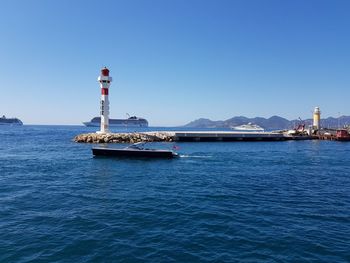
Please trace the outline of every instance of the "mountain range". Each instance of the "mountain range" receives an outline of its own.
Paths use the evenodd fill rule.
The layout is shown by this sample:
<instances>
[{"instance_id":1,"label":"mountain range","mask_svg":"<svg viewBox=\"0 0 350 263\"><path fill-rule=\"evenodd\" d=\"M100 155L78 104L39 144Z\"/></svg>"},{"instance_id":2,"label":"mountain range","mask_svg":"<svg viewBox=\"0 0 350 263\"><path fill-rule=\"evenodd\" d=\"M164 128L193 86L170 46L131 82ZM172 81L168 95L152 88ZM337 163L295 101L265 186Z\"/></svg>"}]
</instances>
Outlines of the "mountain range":
<instances>
[{"instance_id":1,"label":"mountain range","mask_svg":"<svg viewBox=\"0 0 350 263\"><path fill-rule=\"evenodd\" d=\"M306 128L308 125L312 125L313 121L312 119L300 120L289 120L279 116L273 116L269 118L257 117L253 118L249 118L242 116L238 116L225 120L213 121L209 119L203 118L198 119L191 122L183 126L187 128L230 128L241 125L251 123L256 124L260 126L265 129L290 129L295 127L299 124L304 123ZM337 118L329 117L325 119L321 119L321 127L331 128L342 127L350 124L350 116L341 116Z\"/></svg>"}]
</instances>

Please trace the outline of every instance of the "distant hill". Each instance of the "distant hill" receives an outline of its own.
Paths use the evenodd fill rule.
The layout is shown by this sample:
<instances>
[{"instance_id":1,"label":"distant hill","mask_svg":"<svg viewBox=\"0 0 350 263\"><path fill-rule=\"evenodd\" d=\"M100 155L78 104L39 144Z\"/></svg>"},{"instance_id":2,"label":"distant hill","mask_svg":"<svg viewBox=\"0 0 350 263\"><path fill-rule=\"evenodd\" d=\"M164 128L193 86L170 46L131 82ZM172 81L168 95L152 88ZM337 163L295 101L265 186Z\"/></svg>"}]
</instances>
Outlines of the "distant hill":
<instances>
[{"instance_id":1,"label":"distant hill","mask_svg":"<svg viewBox=\"0 0 350 263\"><path fill-rule=\"evenodd\" d=\"M191 122L183 126L187 128L228 128L250 123L256 124L260 126L265 129L289 129L293 128L300 123L300 120L288 120L279 116L273 116L267 119L262 117L249 118L242 116L238 116L222 121L213 121L209 119L203 118L198 119ZM350 116L342 116L338 118L329 117L325 119L321 119L321 126L329 128L335 128L339 126L350 125ZM302 120L307 126L312 125L313 121L312 119Z\"/></svg>"}]
</instances>

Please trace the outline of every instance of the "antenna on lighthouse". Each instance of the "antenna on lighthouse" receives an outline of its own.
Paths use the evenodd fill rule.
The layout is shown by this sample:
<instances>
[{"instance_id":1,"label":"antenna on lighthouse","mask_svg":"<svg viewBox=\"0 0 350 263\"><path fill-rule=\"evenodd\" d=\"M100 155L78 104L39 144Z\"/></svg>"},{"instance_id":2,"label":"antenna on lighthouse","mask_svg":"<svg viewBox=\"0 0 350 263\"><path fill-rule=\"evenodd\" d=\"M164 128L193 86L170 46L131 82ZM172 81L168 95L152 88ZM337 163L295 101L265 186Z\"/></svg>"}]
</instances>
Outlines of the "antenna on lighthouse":
<instances>
[{"instance_id":1,"label":"antenna on lighthouse","mask_svg":"<svg viewBox=\"0 0 350 263\"><path fill-rule=\"evenodd\" d=\"M101 69L101 73L97 80L99 81L101 89L100 111L100 115L101 121L100 129L101 130L96 133L109 133L109 97L108 99L109 89L110 84L112 81L112 77L109 76L109 70L105 67Z\"/></svg>"}]
</instances>

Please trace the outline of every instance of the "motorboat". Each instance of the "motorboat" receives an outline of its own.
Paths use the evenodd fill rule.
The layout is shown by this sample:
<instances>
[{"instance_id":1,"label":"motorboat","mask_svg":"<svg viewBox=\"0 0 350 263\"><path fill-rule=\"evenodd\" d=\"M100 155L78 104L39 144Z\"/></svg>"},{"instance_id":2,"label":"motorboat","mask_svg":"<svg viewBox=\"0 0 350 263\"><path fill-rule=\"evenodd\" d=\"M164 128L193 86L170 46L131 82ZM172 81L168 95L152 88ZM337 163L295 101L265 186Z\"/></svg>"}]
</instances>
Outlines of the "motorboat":
<instances>
[{"instance_id":1,"label":"motorboat","mask_svg":"<svg viewBox=\"0 0 350 263\"><path fill-rule=\"evenodd\" d=\"M247 131L265 131L263 130L265 129L260 126L252 123L248 123L249 124L239 125L241 126L230 127L234 130Z\"/></svg>"},{"instance_id":2,"label":"motorboat","mask_svg":"<svg viewBox=\"0 0 350 263\"><path fill-rule=\"evenodd\" d=\"M144 148L143 145L146 144L142 142L140 143L136 143L124 148L118 149L119 148L97 147L93 147L92 150L93 155L98 156L110 156L118 157L141 158L171 158L178 157L177 153L171 150L167 150L153 149Z\"/></svg>"}]
</instances>

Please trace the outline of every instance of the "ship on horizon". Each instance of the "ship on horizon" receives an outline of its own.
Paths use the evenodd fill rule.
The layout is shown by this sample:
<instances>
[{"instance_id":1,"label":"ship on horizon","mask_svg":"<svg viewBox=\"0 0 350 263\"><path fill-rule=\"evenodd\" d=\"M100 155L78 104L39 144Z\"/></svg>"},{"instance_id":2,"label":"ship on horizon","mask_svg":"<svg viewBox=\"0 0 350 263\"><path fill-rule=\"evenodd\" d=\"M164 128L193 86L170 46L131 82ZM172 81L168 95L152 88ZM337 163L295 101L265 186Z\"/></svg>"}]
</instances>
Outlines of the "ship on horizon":
<instances>
[{"instance_id":1,"label":"ship on horizon","mask_svg":"<svg viewBox=\"0 0 350 263\"><path fill-rule=\"evenodd\" d=\"M250 122L247 124L242 125L238 126L232 127L230 128L234 130L245 131L264 131L265 129L258 125L254 124Z\"/></svg>"},{"instance_id":2,"label":"ship on horizon","mask_svg":"<svg viewBox=\"0 0 350 263\"><path fill-rule=\"evenodd\" d=\"M132 116L126 119L109 119L109 127L148 127L148 122L146 119L137 117L136 116ZM84 122L82 123L88 127L100 127L101 122L101 118L99 117L93 117L90 122Z\"/></svg>"},{"instance_id":3,"label":"ship on horizon","mask_svg":"<svg viewBox=\"0 0 350 263\"><path fill-rule=\"evenodd\" d=\"M0 116L0 125L17 125L15 126L23 125L23 122L17 118L6 118L6 117L4 114L1 118Z\"/></svg>"}]
</instances>

